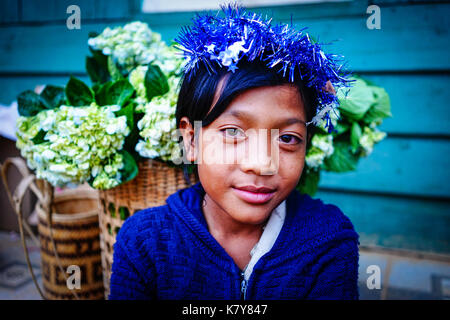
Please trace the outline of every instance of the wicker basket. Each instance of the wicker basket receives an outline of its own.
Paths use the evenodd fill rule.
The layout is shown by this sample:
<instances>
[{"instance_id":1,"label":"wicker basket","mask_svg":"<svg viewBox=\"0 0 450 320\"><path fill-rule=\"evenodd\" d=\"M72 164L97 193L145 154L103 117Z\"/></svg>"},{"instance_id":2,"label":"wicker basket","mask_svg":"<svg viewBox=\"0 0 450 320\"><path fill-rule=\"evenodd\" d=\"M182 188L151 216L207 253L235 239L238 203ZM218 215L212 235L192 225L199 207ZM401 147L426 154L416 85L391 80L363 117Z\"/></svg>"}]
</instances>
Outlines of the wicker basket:
<instances>
[{"instance_id":1,"label":"wicker basket","mask_svg":"<svg viewBox=\"0 0 450 320\"><path fill-rule=\"evenodd\" d=\"M164 205L167 197L179 190L189 186L184 177L183 171L179 168L171 167L164 163L149 159L149 160L138 162L139 172L136 178L129 182L112 189L100 191L101 212L99 218L101 232L100 239L105 295L106 299L109 295L109 285L111 273L111 268L113 260L113 246L115 242L117 234L125 219L138 211L146 208ZM193 173L189 175L190 181L193 184L198 181Z\"/></svg>"},{"instance_id":2,"label":"wicker basket","mask_svg":"<svg viewBox=\"0 0 450 320\"><path fill-rule=\"evenodd\" d=\"M54 250L46 212L38 202L36 208L39 218L38 229L40 242L43 282L44 291L47 299L74 299L74 295L67 286L66 278L70 274L63 275L62 271L66 271L69 266L74 265L79 267L81 278L80 289L74 289L79 299L104 299L104 294L100 246L100 233L98 216L99 212L98 190L82 188L64 190L54 195L52 221L53 240L57 250ZM57 252L63 270L59 266L55 251Z\"/></svg>"},{"instance_id":3,"label":"wicker basket","mask_svg":"<svg viewBox=\"0 0 450 320\"><path fill-rule=\"evenodd\" d=\"M75 189L67 189L56 192L48 182L35 177L28 169L24 159L18 157L7 159L1 166L0 172L11 204L18 217L19 229L26 259L29 270L36 288L43 299L104 299L104 294L100 249L99 206L99 192L87 186L81 186ZM37 197L36 211L39 219L38 226L39 240L23 217L22 206L24 195L31 190ZM30 235L35 243L40 246L44 289L41 289L33 270L29 257L28 250L25 240L25 230ZM70 276L67 268L72 265L78 266L80 271L80 288L68 289L68 281ZM15 167L23 177L13 192L7 177L11 167Z\"/></svg>"}]
</instances>

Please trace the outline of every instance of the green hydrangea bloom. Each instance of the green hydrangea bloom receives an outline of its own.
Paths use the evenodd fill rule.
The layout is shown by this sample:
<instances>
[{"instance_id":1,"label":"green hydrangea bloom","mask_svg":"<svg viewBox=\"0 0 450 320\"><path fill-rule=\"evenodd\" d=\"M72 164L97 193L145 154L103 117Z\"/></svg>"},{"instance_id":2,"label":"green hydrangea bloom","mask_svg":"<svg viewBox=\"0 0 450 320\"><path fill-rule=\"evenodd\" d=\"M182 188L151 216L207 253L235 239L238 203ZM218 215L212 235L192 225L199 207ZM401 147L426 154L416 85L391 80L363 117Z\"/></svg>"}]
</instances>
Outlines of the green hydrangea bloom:
<instances>
[{"instance_id":1,"label":"green hydrangea bloom","mask_svg":"<svg viewBox=\"0 0 450 320\"><path fill-rule=\"evenodd\" d=\"M120 26L112 29L108 27L104 29L102 33L96 37L92 37L88 41L89 46L96 50L101 50L104 55L109 56L111 55L114 61L122 68L128 72L139 66L146 65L150 63L157 63L161 67L162 71L169 74L179 70L180 58L176 56L174 48L167 46L165 42L161 40L161 35L151 30L146 23L137 21L129 23L122 27Z\"/></svg>"},{"instance_id":2,"label":"green hydrangea bloom","mask_svg":"<svg viewBox=\"0 0 450 320\"><path fill-rule=\"evenodd\" d=\"M364 127L363 132L359 140L359 143L362 148L362 156L367 156L371 154L373 150L374 144L377 143L382 140L386 137L386 133L381 131L380 130L376 128L376 125L377 124L373 123L369 126Z\"/></svg>"},{"instance_id":3,"label":"green hydrangea bloom","mask_svg":"<svg viewBox=\"0 0 450 320\"><path fill-rule=\"evenodd\" d=\"M305 162L308 168L314 169L318 169L323 163L324 159L332 155L334 151L333 142L333 136L329 134L330 135L322 134L315 134L311 141L311 146L308 151L305 158Z\"/></svg>"},{"instance_id":4,"label":"green hydrangea bloom","mask_svg":"<svg viewBox=\"0 0 450 320\"><path fill-rule=\"evenodd\" d=\"M135 89L138 97L136 101L138 102L139 106L141 106L147 102L146 95L145 81L145 77L147 70L147 66L139 66L133 70L129 75L129 81Z\"/></svg>"},{"instance_id":5,"label":"green hydrangea bloom","mask_svg":"<svg viewBox=\"0 0 450 320\"><path fill-rule=\"evenodd\" d=\"M138 127L140 131L140 135L143 139L139 140L135 149L142 157L151 158L159 158L165 161L170 161L174 162L173 159L177 158L181 151L179 144L177 141L175 112L178 94L178 77L172 77L168 78L170 90L165 95L153 98L149 103L143 105L145 115L138 123Z\"/></svg>"},{"instance_id":6,"label":"green hydrangea bloom","mask_svg":"<svg viewBox=\"0 0 450 320\"><path fill-rule=\"evenodd\" d=\"M80 184L93 178L95 187L101 190L120 183L120 177L119 170L123 167L122 156L117 152L123 148L124 141L130 130L127 125L125 116L116 117L114 111L119 110L120 106L107 106L101 107L93 104L85 107L62 106L57 109L43 111L32 117L19 117L17 123L17 146L20 150L23 157L27 159L28 166L36 172L37 178L45 179L54 186L63 186L71 183ZM46 132L42 142L34 144L33 140L41 130ZM102 177L95 182L99 175Z\"/></svg>"}]
</instances>

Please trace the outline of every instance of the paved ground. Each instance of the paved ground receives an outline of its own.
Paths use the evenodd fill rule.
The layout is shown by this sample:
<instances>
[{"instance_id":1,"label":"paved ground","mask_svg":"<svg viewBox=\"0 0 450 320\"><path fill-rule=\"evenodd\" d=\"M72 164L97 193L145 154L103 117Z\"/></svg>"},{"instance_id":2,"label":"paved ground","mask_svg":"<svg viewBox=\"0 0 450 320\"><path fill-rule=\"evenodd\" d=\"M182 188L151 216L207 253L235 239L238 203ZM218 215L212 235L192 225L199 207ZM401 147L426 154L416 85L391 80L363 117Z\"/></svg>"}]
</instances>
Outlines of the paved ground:
<instances>
[{"instance_id":1,"label":"paved ground","mask_svg":"<svg viewBox=\"0 0 450 320\"><path fill-rule=\"evenodd\" d=\"M414 300L431 299L450 299L450 256L430 255L413 252L396 251L383 249L365 248L360 248L359 277L360 299L365 300L394 299L410 299ZM28 269L18 233L0 232L0 300L30 300L41 299L35 287ZM38 281L41 285L41 276L39 248L29 239L28 244L31 262L34 267Z\"/></svg>"}]
</instances>

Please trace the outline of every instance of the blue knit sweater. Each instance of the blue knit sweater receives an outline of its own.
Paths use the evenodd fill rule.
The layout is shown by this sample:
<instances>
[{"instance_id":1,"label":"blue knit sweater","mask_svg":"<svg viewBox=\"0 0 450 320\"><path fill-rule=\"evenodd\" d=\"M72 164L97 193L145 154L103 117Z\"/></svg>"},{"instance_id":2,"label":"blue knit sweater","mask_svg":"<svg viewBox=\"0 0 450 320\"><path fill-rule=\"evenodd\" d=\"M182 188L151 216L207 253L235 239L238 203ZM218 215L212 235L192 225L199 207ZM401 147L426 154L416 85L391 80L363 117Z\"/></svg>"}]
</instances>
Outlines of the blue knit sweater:
<instances>
[{"instance_id":1,"label":"blue knit sweater","mask_svg":"<svg viewBox=\"0 0 450 320\"><path fill-rule=\"evenodd\" d=\"M241 291L242 278L241 271L233 260L209 232L201 207L201 203L205 192L201 184L197 183L191 187L178 191L167 198L165 205L146 209L136 213L125 221L117 236L114 251L109 299L240 299L244 296ZM335 205L326 205L321 201L299 193L295 188L286 199L286 216L282 229L271 250L260 258L256 264L246 286L245 299L358 299L358 236L348 218Z\"/></svg>"}]
</instances>

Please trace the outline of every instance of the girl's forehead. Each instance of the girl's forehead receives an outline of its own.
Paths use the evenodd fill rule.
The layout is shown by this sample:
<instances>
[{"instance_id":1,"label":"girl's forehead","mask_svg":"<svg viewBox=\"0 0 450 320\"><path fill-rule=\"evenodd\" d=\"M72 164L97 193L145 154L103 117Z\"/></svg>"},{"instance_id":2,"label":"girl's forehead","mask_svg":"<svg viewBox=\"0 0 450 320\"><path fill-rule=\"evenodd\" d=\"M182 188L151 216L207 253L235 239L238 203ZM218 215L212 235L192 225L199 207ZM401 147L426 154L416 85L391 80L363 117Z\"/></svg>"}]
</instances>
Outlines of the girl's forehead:
<instances>
[{"instance_id":1,"label":"girl's forehead","mask_svg":"<svg viewBox=\"0 0 450 320\"><path fill-rule=\"evenodd\" d=\"M289 123L302 122L306 122L306 112L299 92L297 88L289 85L281 85L283 86L264 87L254 88L246 91L238 95L226 108L219 118L235 118L241 120L251 120L256 121L260 119L265 121L269 120L278 121L283 118L290 118ZM297 121L293 121L292 118L297 119Z\"/></svg>"},{"instance_id":2,"label":"girl's forehead","mask_svg":"<svg viewBox=\"0 0 450 320\"><path fill-rule=\"evenodd\" d=\"M269 123L273 126L286 126L293 125L297 124L306 127L306 122L303 116L296 114L291 114L287 112L283 113L279 113L275 115L271 113L262 114L258 114L254 112L247 112L249 111L231 109L231 110L226 111L218 118L222 118L224 120L233 119L250 124Z\"/></svg>"}]
</instances>

